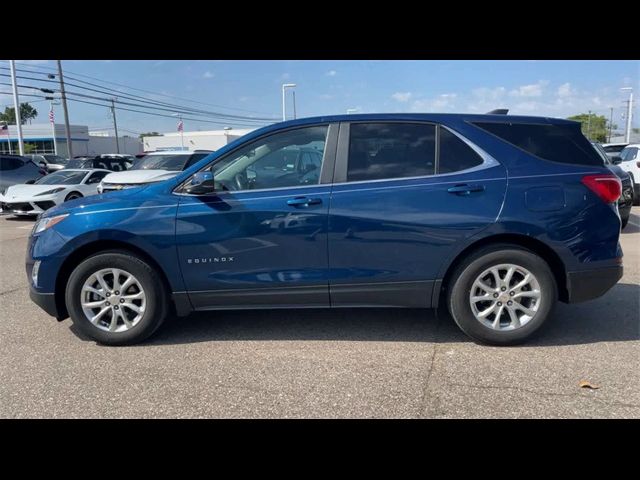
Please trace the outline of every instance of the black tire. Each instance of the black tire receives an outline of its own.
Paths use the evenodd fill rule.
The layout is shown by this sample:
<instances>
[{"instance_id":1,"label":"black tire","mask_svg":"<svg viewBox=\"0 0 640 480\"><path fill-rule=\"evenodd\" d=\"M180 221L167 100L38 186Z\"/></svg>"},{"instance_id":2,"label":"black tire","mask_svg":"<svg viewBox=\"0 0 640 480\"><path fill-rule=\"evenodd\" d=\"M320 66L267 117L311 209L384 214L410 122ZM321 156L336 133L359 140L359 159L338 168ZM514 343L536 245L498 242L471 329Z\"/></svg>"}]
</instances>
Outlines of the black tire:
<instances>
[{"instance_id":1,"label":"black tire","mask_svg":"<svg viewBox=\"0 0 640 480\"><path fill-rule=\"evenodd\" d=\"M159 273L141 258L130 252L119 250L101 252L82 261L71 274L67 283L65 299L67 309L74 324L84 334L100 343L108 345L128 345L141 342L153 334L163 323L169 312L168 295L164 284ZM117 268L127 271L136 277L145 292L147 305L140 321L128 330L121 332L111 332L102 330L90 322L83 312L81 305L81 290L84 283L94 272L106 268Z\"/></svg>"},{"instance_id":2,"label":"black tire","mask_svg":"<svg viewBox=\"0 0 640 480\"><path fill-rule=\"evenodd\" d=\"M65 199L65 202L68 201L76 199L81 198L84 196L78 192L72 192L68 194Z\"/></svg>"},{"instance_id":3,"label":"black tire","mask_svg":"<svg viewBox=\"0 0 640 480\"><path fill-rule=\"evenodd\" d=\"M633 196L632 203L633 206L640 206L640 189L636 183L634 177L632 173L628 173L631 180L632 186L632 192Z\"/></svg>"},{"instance_id":4,"label":"black tire","mask_svg":"<svg viewBox=\"0 0 640 480\"><path fill-rule=\"evenodd\" d=\"M458 266L453 273L447 291L447 306L452 317L461 330L473 339L483 343L495 345L512 345L524 342L532 336L543 324L549 316L557 300L557 287L554 275L548 265L541 257L530 251L518 246L510 244L496 244L481 249L473 253ZM485 325L474 316L470 304L469 297L473 284L478 276L484 271L492 266L507 263L517 265L525 268L535 276L540 286L542 300L537 312L526 324L519 328L512 330L495 330Z\"/></svg>"},{"instance_id":5,"label":"black tire","mask_svg":"<svg viewBox=\"0 0 640 480\"><path fill-rule=\"evenodd\" d=\"M630 212L625 215L621 215L621 230L625 228L627 225L629 221L630 216Z\"/></svg>"}]
</instances>

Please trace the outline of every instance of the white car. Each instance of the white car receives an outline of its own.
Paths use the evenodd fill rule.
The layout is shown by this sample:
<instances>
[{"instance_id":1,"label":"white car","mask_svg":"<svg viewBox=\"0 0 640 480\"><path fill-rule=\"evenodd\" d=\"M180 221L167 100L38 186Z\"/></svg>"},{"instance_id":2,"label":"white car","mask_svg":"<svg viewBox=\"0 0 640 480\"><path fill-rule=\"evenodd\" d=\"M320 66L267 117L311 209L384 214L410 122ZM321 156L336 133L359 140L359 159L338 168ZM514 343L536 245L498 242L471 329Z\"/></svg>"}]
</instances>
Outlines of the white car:
<instances>
[{"instance_id":1,"label":"white car","mask_svg":"<svg viewBox=\"0 0 640 480\"><path fill-rule=\"evenodd\" d=\"M182 171L213 152L209 151L197 150L199 151L164 151L152 152L137 160L133 164L128 170L120 172L114 172L105 177L98 189L99 193L114 191L141 186L146 184L159 182L173 177Z\"/></svg>"},{"instance_id":2,"label":"white car","mask_svg":"<svg viewBox=\"0 0 640 480\"><path fill-rule=\"evenodd\" d=\"M97 188L103 178L112 171L101 169L63 169L43 177L32 184L20 184L9 187L4 195L0 195L0 202L4 204L5 209L19 216L30 216L37 215L68 200L98 194Z\"/></svg>"},{"instance_id":3,"label":"white car","mask_svg":"<svg viewBox=\"0 0 640 480\"><path fill-rule=\"evenodd\" d=\"M640 144L630 144L621 151L619 155L621 160L619 163L615 162L624 170L629 173L634 187L634 205L640 205Z\"/></svg>"}]
</instances>

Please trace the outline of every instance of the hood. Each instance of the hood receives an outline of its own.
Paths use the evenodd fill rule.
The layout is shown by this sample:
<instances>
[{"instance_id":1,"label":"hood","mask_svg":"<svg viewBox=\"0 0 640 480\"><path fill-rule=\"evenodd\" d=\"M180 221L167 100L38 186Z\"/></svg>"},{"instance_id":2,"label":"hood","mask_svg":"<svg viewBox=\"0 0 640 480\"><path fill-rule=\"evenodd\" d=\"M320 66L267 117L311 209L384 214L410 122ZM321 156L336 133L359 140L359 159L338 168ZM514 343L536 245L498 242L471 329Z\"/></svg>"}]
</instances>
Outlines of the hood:
<instances>
[{"instance_id":1,"label":"hood","mask_svg":"<svg viewBox=\"0 0 640 480\"><path fill-rule=\"evenodd\" d=\"M14 200L33 197L37 194L58 188L65 188L73 187L73 185L43 185L23 184L18 185L14 185L8 188L4 196L6 202L10 202Z\"/></svg>"},{"instance_id":2,"label":"hood","mask_svg":"<svg viewBox=\"0 0 640 480\"><path fill-rule=\"evenodd\" d=\"M146 170L130 170L111 173L104 177L103 183L116 184L140 184L158 182L174 177L180 173L179 171L157 170Z\"/></svg>"}]
</instances>

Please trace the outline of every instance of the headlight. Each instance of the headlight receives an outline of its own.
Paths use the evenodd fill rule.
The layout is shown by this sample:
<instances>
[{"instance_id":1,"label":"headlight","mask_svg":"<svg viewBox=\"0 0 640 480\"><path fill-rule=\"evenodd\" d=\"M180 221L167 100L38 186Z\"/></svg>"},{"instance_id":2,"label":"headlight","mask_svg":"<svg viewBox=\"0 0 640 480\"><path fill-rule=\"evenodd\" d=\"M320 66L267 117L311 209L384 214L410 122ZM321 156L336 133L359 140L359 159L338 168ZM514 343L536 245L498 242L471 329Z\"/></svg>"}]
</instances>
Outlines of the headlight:
<instances>
[{"instance_id":1,"label":"headlight","mask_svg":"<svg viewBox=\"0 0 640 480\"><path fill-rule=\"evenodd\" d=\"M47 229L52 227L66 218L70 214L63 214L55 216L43 218L37 221L33 229L32 234L36 234L41 232Z\"/></svg>"},{"instance_id":2,"label":"headlight","mask_svg":"<svg viewBox=\"0 0 640 480\"><path fill-rule=\"evenodd\" d=\"M43 192L33 195L36 196L41 196L53 194L58 193L65 190L65 188L64 187L60 187L58 188L57 188Z\"/></svg>"}]
</instances>

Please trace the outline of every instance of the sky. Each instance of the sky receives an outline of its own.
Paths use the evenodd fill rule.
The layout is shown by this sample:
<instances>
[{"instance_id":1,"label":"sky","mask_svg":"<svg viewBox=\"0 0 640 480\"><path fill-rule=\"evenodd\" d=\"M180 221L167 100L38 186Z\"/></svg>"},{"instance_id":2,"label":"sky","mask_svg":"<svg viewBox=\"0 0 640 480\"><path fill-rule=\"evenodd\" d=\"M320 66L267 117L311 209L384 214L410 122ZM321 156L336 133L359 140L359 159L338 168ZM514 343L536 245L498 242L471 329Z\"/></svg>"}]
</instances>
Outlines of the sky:
<instances>
[{"instance_id":1,"label":"sky","mask_svg":"<svg viewBox=\"0 0 640 480\"><path fill-rule=\"evenodd\" d=\"M484 113L496 108L508 108L512 114L564 117L589 111L609 117L610 107L614 107L613 122L622 131L626 121L622 118L629 93L620 87L633 87L636 98L640 96L640 61L465 61L461 60L381 61L314 60L310 61L170 61L64 60L63 65L65 75L147 98L211 111L243 116L282 119L281 84L295 83L297 117L346 113L349 108L361 113L382 112L461 112ZM133 135L147 131L176 132L177 119L117 110L117 118L120 134ZM70 123L87 125L92 129L113 131L112 120L107 107L69 102ZM220 129L225 126L243 128L238 121L208 118L212 123L184 120L184 131ZM56 67L55 60L19 60L18 68L44 73ZM39 112L37 123L48 122L48 101L24 97L23 101L39 100L32 104ZM11 95L0 94L0 109L13 104ZM55 106L56 122L62 122L62 107ZM290 91L287 97L288 116L293 115ZM640 125L639 116L635 107L633 127ZM0 85L0 93L10 91L10 86ZM19 84L35 84L32 80L20 79ZM104 97L102 93L82 91L86 94ZM8 61L0 61L0 67L8 67ZM3 83L9 82L9 77L0 77ZM25 93L34 91L21 88Z\"/></svg>"}]
</instances>

